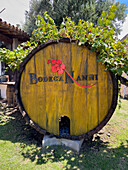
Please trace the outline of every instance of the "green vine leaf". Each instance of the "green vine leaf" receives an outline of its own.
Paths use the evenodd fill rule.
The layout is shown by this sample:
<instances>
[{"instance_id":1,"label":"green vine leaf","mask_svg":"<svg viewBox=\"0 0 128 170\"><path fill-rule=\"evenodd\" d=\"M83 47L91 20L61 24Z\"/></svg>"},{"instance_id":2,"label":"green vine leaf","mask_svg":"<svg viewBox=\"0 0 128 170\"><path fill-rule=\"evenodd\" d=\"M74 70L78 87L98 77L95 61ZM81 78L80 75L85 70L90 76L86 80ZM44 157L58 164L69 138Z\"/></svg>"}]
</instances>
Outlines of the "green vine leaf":
<instances>
[{"instance_id":1,"label":"green vine leaf","mask_svg":"<svg viewBox=\"0 0 128 170\"><path fill-rule=\"evenodd\" d=\"M106 64L107 70L111 70L114 74L121 75L123 71L127 74L128 68L128 54L127 41L125 40L121 42L116 36L116 32L115 31L111 26L112 19L113 19L115 15L115 11L117 10L117 9L116 5L112 6L109 13L107 13L103 11L101 15L98 20L98 24L96 25L90 22L79 19L78 25L75 25L75 22L70 19L72 18L68 17L64 18L62 23L58 29L53 19L48 15L47 10L44 14L44 18L38 15L37 14L37 19L36 23L38 28L34 30L30 39L30 41L25 42L20 45L13 51L11 51L7 49L0 49L0 60L6 63L12 70L19 69L20 65L20 64L29 53L36 47L40 44L42 44L47 41L52 39L67 38L75 39L79 40L77 45L87 45L92 52L96 52L98 55L98 61L97 59L98 63L99 61Z\"/></svg>"}]
</instances>

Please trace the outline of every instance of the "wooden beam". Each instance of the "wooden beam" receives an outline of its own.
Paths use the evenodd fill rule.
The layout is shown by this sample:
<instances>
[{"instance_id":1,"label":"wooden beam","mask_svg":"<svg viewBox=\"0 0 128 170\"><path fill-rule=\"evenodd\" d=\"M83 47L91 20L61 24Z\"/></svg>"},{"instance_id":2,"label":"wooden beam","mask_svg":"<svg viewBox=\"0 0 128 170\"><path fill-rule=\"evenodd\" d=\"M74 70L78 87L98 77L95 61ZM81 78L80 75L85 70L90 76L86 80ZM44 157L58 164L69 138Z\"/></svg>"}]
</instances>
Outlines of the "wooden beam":
<instances>
[{"instance_id":1,"label":"wooden beam","mask_svg":"<svg viewBox=\"0 0 128 170\"><path fill-rule=\"evenodd\" d=\"M7 29L0 28L0 32L4 33L3 34L15 35L19 34L18 35L20 34L21 35L23 34L19 32L15 30L16 31L8 29L6 28Z\"/></svg>"},{"instance_id":2,"label":"wooden beam","mask_svg":"<svg viewBox=\"0 0 128 170\"><path fill-rule=\"evenodd\" d=\"M7 36L4 35L0 33L0 41L3 41L7 43L12 44L12 39L11 39Z\"/></svg>"}]
</instances>

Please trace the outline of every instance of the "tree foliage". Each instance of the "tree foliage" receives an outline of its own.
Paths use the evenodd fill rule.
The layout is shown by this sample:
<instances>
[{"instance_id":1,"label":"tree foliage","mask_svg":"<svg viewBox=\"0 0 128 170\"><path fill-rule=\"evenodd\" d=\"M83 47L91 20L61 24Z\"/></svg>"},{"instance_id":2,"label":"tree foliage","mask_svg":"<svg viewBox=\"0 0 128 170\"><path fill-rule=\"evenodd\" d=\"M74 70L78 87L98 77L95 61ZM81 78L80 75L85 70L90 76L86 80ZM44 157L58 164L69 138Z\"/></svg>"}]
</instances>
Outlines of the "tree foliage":
<instances>
[{"instance_id":1,"label":"tree foliage","mask_svg":"<svg viewBox=\"0 0 128 170\"><path fill-rule=\"evenodd\" d=\"M31 35L31 34L33 31L33 30L37 28L36 22L37 16L37 15L44 16L44 12L47 11L48 11L49 15L53 14L51 13L52 9L52 4L50 0L32 0L30 1L30 5L29 9L30 8L29 12L26 11L26 21L24 25L23 24L23 29L28 33Z\"/></svg>"},{"instance_id":2,"label":"tree foliage","mask_svg":"<svg viewBox=\"0 0 128 170\"><path fill-rule=\"evenodd\" d=\"M115 29L112 28L111 23L112 22L114 17L115 17L115 12L117 9L116 5L115 5L110 8L110 9L109 13L103 11L97 22L97 25L91 22L85 21L81 19L79 20L78 24L75 24L75 22L71 20L71 17L66 17L61 24L59 30L54 21L47 13L47 12L44 13L45 19L39 15L38 14L36 23L37 27L38 28L33 31L31 39L27 42L22 44L16 49L12 51L5 49L1 49L0 52L0 60L1 60L7 63L10 68L14 70L19 68L20 64L26 56L26 55L30 53L30 51L38 45L43 43L49 40L54 39L64 38L77 39L78 43L78 45L86 45L92 52L96 52L98 55L98 61L103 62L101 63L106 64L106 70L111 70L115 75L120 76L121 76L123 71L127 74L128 68L128 50L126 41L121 42L118 38L117 38Z\"/></svg>"},{"instance_id":3,"label":"tree foliage","mask_svg":"<svg viewBox=\"0 0 128 170\"><path fill-rule=\"evenodd\" d=\"M44 17L44 12L47 11L48 11L48 13L54 20L57 26L59 27L63 20L63 18L70 17L76 23L74 24L78 24L80 18L81 19L82 19L89 22L92 22L97 25L98 19L101 15L103 11L108 12L110 11L110 7L116 4L117 8L116 12L115 10L115 15L111 23L112 28L116 28L116 32L119 33L121 29L121 25L124 21L126 16L125 11L127 7L123 4L118 3L120 2L116 2L113 0L64 0L66 1L60 0L51 0L53 1L47 0L31 0L30 2L30 9L28 13L26 13L26 21L24 25L24 30L30 34L30 36L34 28L37 28L35 23L37 15Z\"/></svg>"}]
</instances>

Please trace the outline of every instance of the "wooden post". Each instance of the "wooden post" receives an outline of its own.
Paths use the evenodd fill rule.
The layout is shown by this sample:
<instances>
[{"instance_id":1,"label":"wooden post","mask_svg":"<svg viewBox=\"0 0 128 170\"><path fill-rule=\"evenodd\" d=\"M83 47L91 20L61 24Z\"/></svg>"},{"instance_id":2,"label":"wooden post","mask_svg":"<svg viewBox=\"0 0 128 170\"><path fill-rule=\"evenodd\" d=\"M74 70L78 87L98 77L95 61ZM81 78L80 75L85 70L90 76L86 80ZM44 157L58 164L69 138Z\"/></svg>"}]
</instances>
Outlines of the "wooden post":
<instances>
[{"instance_id":1,"label":"wooden post","mask_svg":"<svg viewBox=\"0 0 128 170\"><path fill-rule=\"evenodd\" d=\"M13 38L12 48L15 49L16 49L19 43L18 40L18 38Z\"/></svg>"}]
</instances>

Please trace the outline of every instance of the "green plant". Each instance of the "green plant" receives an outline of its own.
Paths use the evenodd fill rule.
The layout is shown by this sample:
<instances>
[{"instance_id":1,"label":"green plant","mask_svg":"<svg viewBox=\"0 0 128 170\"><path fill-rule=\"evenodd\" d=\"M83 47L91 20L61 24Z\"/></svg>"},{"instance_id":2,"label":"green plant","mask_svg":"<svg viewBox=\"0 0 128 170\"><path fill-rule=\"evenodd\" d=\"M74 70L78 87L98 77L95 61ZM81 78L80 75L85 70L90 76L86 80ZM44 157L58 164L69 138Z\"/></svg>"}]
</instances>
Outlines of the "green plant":
<instances>
[{"instance_id":1,"label":"green plant","mask_svg":"<svg viewBox=\"0 0 128 170\"><path fill-rule=\"evenodd\" d=\"M117 9L116 5L115 5L110 8L110 12L108 13L107 13L103 11L101 15L98 20L98 24L96 25L90 22L86 22L86 21L80 19L77 25L76 26L74 21L72 21L70 17L65 18L62 23L60 27L60 29L58 29L54 21L47 13L47 12L44 13L45 19L42 17L38 15L37 17L37 21L36 23L38 28L33 31L31 39L27 42L22 44L16 49L13 52L9 50L5 49L1 49L0 52L0 60L1 60L7 63L10 68L14 70L19 68L20 64L27 55L28 54L39 44L41 44L49 40L53 39L66 38L77 39L78 41L78 45L87 45L90 49L91 51L99 53L98 54L98 61L100 61L104 64L106 64L106 70L110 70L115 74L121 76L123 71L127 73L128 69L128 52L127 45L126 41L121 42L116 36L116 31L111 27L112 21L115 15L114 13Z\"/></svg>"},{"instance_id":2,"label":"green plant","mask_svg":"<svg viewBox=\"0 0 128 170\"><path fill-rule=\"evenodd\" d=\"M40 16L44 17L44 12L47 11L48 11L48 13L54 20L57 26L59 27L63 20L66 16L71 17L75 24L78 24L80 18L86 21L92 22L95 24L97 24L98 19L103 11L109 12L112 5L116 4L117 8L117 10L113 13L115 13L115 17L113 18L111 26L114 28L116 28L116 32L117 34L120 33L121 29L121 26L125 19L127 15L125 12L125 11L127 8L127 6L114 0L88 0L90 1L84 0L64 0L66 1L60 0L34 0L30 0L30 4L29 9L30 10L25 13L25 22L23 26L23 29L28 33L31 35L33 31L33 30L37 28L36 23L35 25L37 15L42 15Z\"/></svg>"},{"instance_id":3,"label":"green plant","mask_svg":"<svg viewBox=\"0 0 128 170\"><path fill-rule=\"evenodd\" d=\"M8 70L8 67L14 71L15 69L19 69L19 67L21 63L24 59L37 45L37 44L33 42L28 41L24 43L23 43L17 47L17 48L12 51L8 49L4 48L0 48L0 60L7 64L6 70L7 68Z\"/></svg>"}]
</instances>

